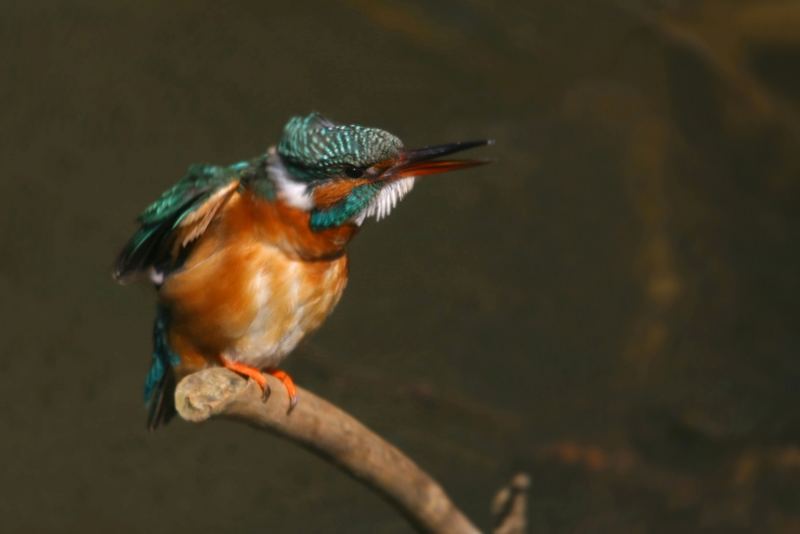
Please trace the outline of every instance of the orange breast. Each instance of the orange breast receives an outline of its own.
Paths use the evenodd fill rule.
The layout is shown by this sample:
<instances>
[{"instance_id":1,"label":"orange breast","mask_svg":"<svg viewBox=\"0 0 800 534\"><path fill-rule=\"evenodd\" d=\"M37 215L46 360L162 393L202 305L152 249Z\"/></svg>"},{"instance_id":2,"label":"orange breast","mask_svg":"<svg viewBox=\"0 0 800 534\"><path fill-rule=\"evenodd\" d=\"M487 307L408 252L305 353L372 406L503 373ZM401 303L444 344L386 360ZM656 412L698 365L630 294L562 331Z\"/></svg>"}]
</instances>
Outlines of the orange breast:
<instances>
[{"instance_id":1,"label":"orange breast","mask_svg":"<svg viewBox=\"0 0 800 534\"><path fill-rule=\"evenodd\" d=\"M305 335L319 327L339 300L347 281L347 260L343 247L355 233L356 228L343 228L328 232L313 233L308 226L308 214L282 204L265 202L244 192L236 192L195 244L182 269L170 275L160 289L160 298L170 311L170 344L181 357L183 372L189 372L216 362L220 355L258 367L273 367L288 354Z\"/></svg>"}]
</instances>

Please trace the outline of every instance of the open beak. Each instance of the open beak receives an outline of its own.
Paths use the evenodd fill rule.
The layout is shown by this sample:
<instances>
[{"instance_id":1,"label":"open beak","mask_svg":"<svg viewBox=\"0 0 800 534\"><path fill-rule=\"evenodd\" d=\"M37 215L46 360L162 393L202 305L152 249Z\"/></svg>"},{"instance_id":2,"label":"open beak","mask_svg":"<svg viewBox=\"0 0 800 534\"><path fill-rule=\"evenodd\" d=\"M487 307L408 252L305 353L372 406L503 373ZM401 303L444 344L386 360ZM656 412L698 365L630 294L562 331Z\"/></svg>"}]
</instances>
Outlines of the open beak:
<instances>
[{"instance_id":1,"label":"open beak","mask_svg":"<svg viewBox=\"0 0 800 534\"><path fill-rule=\"evenodd\" d=\"M416 177L426 175L442 173L481 165L490 162L486 160L465 159L439 160L438 158L473 148L493 144L494 140L477 140L475 141L458 142L415 149L405 150L395 159L391 161L380 177L381 180L395 180L412 176Z\"/></svg>"}]
</instances>

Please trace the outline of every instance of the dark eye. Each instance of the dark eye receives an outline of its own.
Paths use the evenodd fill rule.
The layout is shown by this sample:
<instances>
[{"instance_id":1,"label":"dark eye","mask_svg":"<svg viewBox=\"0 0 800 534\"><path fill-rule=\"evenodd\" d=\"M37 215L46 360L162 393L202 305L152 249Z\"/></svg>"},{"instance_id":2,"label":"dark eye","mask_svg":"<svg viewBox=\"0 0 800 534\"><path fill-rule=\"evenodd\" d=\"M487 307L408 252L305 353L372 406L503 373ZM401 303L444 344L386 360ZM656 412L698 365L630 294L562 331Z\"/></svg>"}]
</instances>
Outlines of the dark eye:
<instances>
[{"instance_id":1,"label":"dark eye","mask_svg":"<svg viewBox=\"0 0 800 534\"><path fill-rule=\"evenodd\" d=\"M344 171L345 175L351 178L358 178L364 175L364 169L350 165L344 165Z\"/></svg>"}]
</instances>

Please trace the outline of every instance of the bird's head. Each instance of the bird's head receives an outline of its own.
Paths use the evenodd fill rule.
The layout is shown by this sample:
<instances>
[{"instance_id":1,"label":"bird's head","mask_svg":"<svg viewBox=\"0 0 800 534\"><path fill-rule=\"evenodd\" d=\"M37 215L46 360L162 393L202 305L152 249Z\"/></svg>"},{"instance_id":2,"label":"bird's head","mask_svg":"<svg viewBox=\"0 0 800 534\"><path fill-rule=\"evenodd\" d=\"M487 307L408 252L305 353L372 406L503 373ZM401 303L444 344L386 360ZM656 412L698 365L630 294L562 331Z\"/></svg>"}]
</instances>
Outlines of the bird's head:
<instances>
[{"instance_id":1,"label":"bird's head","mask_svg":"<svg viewBox=\"0 0 800 534\"><path fill-rule=\"evenodd\" d=\"M310 212L310 223L313 230L321 230L348 224L360 225L368 217L379 219L387 216L396 205L412 188L417 177L471 167L485 162L477 160L442 160L438 158L470 148L490 144L487 140L453 143L416 149L406 149L400 139L384 130L356 125L335 124L316 112L307 116L291 118L286 125L271 168L281 196L292 205Z\"/></svg>"}]
</instances>

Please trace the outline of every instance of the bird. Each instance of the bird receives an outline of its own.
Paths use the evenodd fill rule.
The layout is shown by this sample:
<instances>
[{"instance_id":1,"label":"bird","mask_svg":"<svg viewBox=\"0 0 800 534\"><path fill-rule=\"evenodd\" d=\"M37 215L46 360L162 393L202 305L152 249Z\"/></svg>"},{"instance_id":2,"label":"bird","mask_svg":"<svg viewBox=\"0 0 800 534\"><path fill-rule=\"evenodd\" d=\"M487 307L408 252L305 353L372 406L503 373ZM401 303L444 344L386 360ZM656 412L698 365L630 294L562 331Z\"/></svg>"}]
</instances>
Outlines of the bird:
<instances>
[{"instance_id":1,"label":"bird","mask_svg":"<svg viewBox=\"0 0 800 534\"><path fill-rule=\"evenodd\" d=\"M138 227L119 253L113 268L113 278L122 284L139 279L150 280L157 293L152 355L144 389L148 429L153 430L169 422L175 414L174 391L180 378L208 367L222 366L257 382L265 397L269 394L266 373L278 378L289 393L289 413L299 400L294 380L279 366L305 336L319 328L341 298L348 279L347 246L368 219L383 220L410 191L419 177L481 165L485 159L439 159L453 153L493 143L487 139L406 149L399 137L379 128L337 123L314 111L308 115L292 117L285 125L278 143L256 157L229 165L191 164L183 177L151 204L137 218Z\"/></svg>"}]
</instances>

